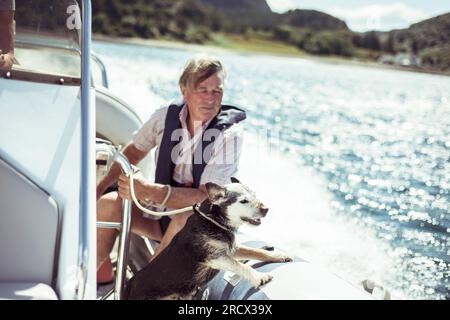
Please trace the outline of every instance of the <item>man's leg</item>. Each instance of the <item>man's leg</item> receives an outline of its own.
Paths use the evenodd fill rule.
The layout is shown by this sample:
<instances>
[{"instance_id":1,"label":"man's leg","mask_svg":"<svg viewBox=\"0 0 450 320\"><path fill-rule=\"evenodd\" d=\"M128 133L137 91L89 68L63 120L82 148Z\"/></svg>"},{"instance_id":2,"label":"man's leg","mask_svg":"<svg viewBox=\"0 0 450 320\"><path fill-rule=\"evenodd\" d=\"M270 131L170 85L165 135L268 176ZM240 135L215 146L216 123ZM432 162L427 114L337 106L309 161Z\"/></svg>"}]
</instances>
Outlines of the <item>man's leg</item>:
<instances>
[{"instance_id":1,"label":"man's leg","mask_svg":"<svg viewBox=\"0 0 450 320\"><path fill-rule=\"evenodd\" d=\"M122 199L118 196L117 192L111 192L101 197L97 203L97 221L114 222L121 222L123 209L122 206ZM162 238L162 233L160 228L159 221L145 218L142 215L139 209L133 205L132 207L131 230L138 235L145 236L151 239L160 241ZM113 229L107 229L99 228L97 231L97 270L108 257L113 247L118 231Z\"/></svg>"}]
</instances>

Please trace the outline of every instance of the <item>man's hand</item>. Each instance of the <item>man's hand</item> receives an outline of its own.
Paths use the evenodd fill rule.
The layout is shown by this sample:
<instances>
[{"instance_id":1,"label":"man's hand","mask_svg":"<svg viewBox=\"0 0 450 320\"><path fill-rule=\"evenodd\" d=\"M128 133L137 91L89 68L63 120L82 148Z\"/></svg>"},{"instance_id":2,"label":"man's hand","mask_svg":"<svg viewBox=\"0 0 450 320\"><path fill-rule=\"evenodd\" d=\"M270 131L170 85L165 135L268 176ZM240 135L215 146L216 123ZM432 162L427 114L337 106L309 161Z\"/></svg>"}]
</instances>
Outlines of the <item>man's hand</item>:
<instances>
[{"instance_id":1,"label":"man's hand","mask_svg":"<svg viewBox=\"0 0 450 320\"><path fill-rule=\"evenodd\" d=\"M146 198L146 192L149 185L148 181L144 177L140 171L136 172L138 173L134 173L133 179L134 183L134 189L137 200L142 200ZM131 193L130 188L130 178L121 173L118 182L118 187L119 187L118 191L120 198L132 201Z\"/></svg>"},{"instance_id":2,"label":"man's hand","mask_svg":"<svg viewBox=\"0 0 450 320\"><path fill-rule=\"evenodd\" d=\"M0 51L0 68L8 70L11 69L14 62L14 56L12 52L9 52L5 54L3 54L1 48Z\"/></svg>"},{"instance_id":3,"label":"man's hand","mask_svg":"<svg viewBox=\"0 0 450 320\"><path fill-rule=\"evenodd\" d=\"M101 180L97 187L97 201L102 196L105 191L117 181L122 171L120 166L118 163L114 163L111 168L107 175ZM133 142L129 142L123 151L123 153L129 160L132 165L136 165L143 159L144 159L148 152L141 151L135 147ZM136 190L136 182L135 184L135 192ZM126 184L129 186L129 183ZM136 176L139 177L139 175Z\"/></svg>"}]
</instances>

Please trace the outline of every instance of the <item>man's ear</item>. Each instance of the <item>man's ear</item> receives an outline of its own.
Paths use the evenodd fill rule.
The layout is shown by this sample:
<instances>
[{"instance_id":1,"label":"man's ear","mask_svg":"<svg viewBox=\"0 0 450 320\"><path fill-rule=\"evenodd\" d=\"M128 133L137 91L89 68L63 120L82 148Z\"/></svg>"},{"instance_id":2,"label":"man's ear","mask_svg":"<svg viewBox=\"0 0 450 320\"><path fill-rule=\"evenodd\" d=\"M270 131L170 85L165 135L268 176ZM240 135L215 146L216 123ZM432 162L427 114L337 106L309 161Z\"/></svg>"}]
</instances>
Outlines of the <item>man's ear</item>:
<instances>
[{"instance_id":1,"label":"man's ear","mask_svg":"<svg viewBox=\"0 0 450 320\"><path fill-rule=\"evenodd\" d=\"M231 177L231 182L234 183L240 183L240 182L237 178L233 177Z\"/></svg>"},{"instance_id":2,"label":"man's ear","mask_svg":"<svg viewBox=\"0 0 450 320\"><path fill-rule=\"evenodd\" d=\"M187 89L186 86L182 85L180 85L180 90L182 94L183 98L185 98L185 94Z\"/></svg>"},{"instance_id":3,"label":"man's ear","mask_svg":"<svg viewBox=\"0 0 450 320\"><path fill-rule=\"evenodd\" d=\"M226 189L214 183L210 182L209 182L205 184L207 195L210 201L213 203L217 202L220 198L224 198L226 194Z\"/></svg>"}]
</instances>

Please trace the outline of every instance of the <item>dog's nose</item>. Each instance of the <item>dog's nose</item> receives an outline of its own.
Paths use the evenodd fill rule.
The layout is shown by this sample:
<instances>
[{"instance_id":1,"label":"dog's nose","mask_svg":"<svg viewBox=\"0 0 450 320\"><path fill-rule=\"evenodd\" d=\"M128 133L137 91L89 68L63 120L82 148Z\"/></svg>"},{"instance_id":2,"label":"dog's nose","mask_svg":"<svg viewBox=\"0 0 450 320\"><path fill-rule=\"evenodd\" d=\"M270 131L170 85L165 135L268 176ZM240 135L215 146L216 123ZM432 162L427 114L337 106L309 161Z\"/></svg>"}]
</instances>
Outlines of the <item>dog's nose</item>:
<instances>
[{"instance_id":1,"label":"dog's nose","mask_svg":"<svg viewBox=\"0 0 450 320\"><path fill-rule=\"evenodd\" d=\"M269 209L266 207L262 207L260 208L260 212L261 212L263 216L267 216L266 215Z\"/></svg>"}]
</instances>

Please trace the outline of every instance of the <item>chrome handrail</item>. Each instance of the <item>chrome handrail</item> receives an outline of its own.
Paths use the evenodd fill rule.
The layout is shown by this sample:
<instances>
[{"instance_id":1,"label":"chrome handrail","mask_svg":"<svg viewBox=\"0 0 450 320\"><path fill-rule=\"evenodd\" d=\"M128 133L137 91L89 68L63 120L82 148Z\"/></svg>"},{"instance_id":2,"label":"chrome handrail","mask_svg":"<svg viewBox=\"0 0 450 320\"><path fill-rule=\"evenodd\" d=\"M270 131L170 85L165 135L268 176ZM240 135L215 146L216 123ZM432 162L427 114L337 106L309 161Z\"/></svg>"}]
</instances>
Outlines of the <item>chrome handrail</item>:
<instances>
[{"instance_id":1,"label":"chrome handrail","mask_svg":"<svg viewBox=\"0 0 450 320\"><path fill-rule=\"evenodd\" d=\"M100 69L102 74L102 86L106 88L109 88L109 83L105 65L104 64L102 60L93 52L91 52L91 56L94 61L95 62L96 62Z\"/></svg>"},{"instance_id":2,"label":"chrome handrail","mask_svg":"<svg viewBox=\"0 0 450 320\"><path fill-rule=\"evenodd\" d=\"M122 223L119 240L115 285L115 289L114 296L115 300L120 300L124 298L123 290L125 287L126 274L128 258L128 252L130 235L131 223L131 201L127 200L123 200L123 208ZM113 160L121 165L122 169L126 175L132 174L132 169L131 165L126 157L121 153L117 152Z\"/></svg>"},{"instance_id":3,"label":"chrome handrail","mask_svg":"<svg viewBox=\"0 0 450 320\"><path fill-rule=\"evenodd\" d=\"M124 298L124 293L126 278L126 274L128 258L131 224L131 213L132 203L128 200L123 200L123 211L121 223L111 222L97 222L97 228L114 228L120 230L119 239L119 244L117 258L117 263L115 280L114 295L114 300L120 300ZM107 161L108 168L113 162L117 162L121 167L122 171L127 175L132 174L133 169L127 158L112 145L100 144L97 147L97 152L102 152L108 154L108 159L112 159L111 161Z\"/></svg>"},{"instance_id":4,"label":"chrome handrail","mask_svg":"<svg viewBox=\"0 0 450 320\"><path fill-rule=\"evenodd\" d=\"M122 224L118 222L97 222L97 228L112 229L121 229Z\"/></svg>"},{"instance_id":5,"label":"chrome handrail","mask_svg":"<svg viewBox=\"0 0 450 320\"><path fill-rule=\"evenodd\" d=\"M90 77L91 71L90 66L92 11L90 0L82 0L82 30L81 49L82 53L81 70L81 166L80 189L80 202L79 243L76 293L75 298L80 300L85 298L89 267L90 253L89 255L90 231L91 227L89 221L90 214L94 213L96 192L95 194L95 149L94 145L95 141L95 108L91 108L90 93L91 81Z\"/></svg>"}]
</instances>

